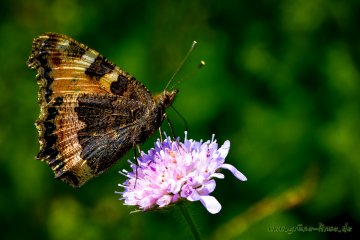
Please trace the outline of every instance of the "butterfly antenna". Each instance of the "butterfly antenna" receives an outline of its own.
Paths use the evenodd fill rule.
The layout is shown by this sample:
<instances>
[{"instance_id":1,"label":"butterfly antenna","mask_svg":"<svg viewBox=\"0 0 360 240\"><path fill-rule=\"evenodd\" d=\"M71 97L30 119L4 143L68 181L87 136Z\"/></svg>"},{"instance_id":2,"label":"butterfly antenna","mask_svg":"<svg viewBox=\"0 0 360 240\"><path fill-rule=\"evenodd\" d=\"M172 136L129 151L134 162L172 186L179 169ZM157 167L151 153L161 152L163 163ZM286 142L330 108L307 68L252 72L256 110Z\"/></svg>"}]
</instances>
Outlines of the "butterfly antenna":
<instances>
[{"instance_id":1,"label":"butterfly antenna","mask_svg":"<svg viewBox=\"0 0 360 240\"><path fill-rule=\"evenodd\" d=\"M174 85L174 87L180 83L178 82L184 81L184 80L189 78L189 77L194 75L196 70L198 70L206 65L205 61L201 60L199 64L198 65L197 69L195 69L186 75L182 78L177 81Z\"/></svg>"},{"instance_id":2,"label":"butterfly antenna","mask_svg":"<svg viewBox=\"0 0 360 240\"><path fill-rule=\"evenodd\" d=\"M196 40L195 42L194 40L193 42L187 53L182 61L170 79L167 84L165 88L166 89L168 88L170 84L183 66L192 52L195 48L197 44Z\"/></svg>"}]
</instances>

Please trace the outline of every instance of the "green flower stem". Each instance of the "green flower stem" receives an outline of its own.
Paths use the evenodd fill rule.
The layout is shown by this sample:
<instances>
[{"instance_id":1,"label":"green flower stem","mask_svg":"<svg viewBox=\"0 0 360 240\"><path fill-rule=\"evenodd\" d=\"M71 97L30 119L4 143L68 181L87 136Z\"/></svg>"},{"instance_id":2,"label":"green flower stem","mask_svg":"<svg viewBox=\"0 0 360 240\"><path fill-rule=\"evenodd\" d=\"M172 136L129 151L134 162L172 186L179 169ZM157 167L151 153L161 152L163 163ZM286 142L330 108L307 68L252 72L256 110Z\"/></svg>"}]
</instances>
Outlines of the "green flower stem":
<instances>
[{"instance_id":1,"label":"green flower stem","mask_svg":"<svg viewBox=\"0 0 360 240\"><path fill-rule=\"evenodd\" d=\"M177 205L179 208L181 213L185 219L189 227L194 239L196 240L200 240L200 234L195 225L187 209L183 203L181 203Z\"/></svg>"}]
</instances>

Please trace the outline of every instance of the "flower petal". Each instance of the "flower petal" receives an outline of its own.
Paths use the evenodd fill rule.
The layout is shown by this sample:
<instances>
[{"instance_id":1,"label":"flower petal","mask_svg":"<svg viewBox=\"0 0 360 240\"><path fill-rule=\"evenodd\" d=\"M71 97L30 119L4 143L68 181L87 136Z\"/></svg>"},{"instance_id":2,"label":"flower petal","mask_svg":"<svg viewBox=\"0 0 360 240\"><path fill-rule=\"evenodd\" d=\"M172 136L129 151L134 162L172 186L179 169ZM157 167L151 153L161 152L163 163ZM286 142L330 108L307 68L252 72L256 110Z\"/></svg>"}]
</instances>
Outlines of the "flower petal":
<instances>
[{"instance_id":1,"label":"flower petal","mask_svg":"<svg viewBox=\"0 0 360 240\"><path fill-rule=\"evenodd\" d=\"M201 196L200 199L201 202L204 206L210 213L214 214L218 213L221 209L222 208L220 203L219 203L215 197L211 196Z\"/></svg>"},{"instance_id":2,"label":"flower petal","mask_svg":"<svg viewBox=\"0 0 360 240\"><path fill-rule=\"evenodd\" d=\"M230 141L228 140L226 140L223 145L219 148L218 153L219 151L219 155L221 158L225 158L227 155L229 151L230 147Z\"/></svg>"},{"instance_id":3,"label":"flower petal","mask_svg":"<svg viewBox=\"0 0 360 240\"><path fill-rule=\"evenodd\" d=\"M224 179L224 174L220 173L213 173L215 174L211 174L210 177L211 178L215 178Z\"/></svg>"},{"instance_id":4,"label":"flower petal","mask_svg":"<svg viewBox=\"0 0 360 240\"><path fill-rule=\"evenodd\" d=\"M223 164L219 167L221 168L229 170L235 177L242 181L246 181L247 179L244 175L233 166L229 164Z\"/></svg>"},{"instance_id":5,"label":"flower petal","mask_svg":"<svg viewBox=\"0 0 360 240\"><path fill-rule=\"evenodd\" d=\"M215 180L211 179L213 180L211 180L207 182L199 189L197 191L199 194L205 196L203 195L207 195L209 194L215 190L216 184Z\"/></svg>"},{"instance_id":6,"label":"flower petal","mask_svg":"<svg viewBox=\"0 0 360 240\"><path fill-rule=\"evenodd\" d=\"M160 208L165 206L171 203L172 197L169 195L163 195L163 196L159 198L156 202L156 203Z\"/></svg>"}]
</instances>

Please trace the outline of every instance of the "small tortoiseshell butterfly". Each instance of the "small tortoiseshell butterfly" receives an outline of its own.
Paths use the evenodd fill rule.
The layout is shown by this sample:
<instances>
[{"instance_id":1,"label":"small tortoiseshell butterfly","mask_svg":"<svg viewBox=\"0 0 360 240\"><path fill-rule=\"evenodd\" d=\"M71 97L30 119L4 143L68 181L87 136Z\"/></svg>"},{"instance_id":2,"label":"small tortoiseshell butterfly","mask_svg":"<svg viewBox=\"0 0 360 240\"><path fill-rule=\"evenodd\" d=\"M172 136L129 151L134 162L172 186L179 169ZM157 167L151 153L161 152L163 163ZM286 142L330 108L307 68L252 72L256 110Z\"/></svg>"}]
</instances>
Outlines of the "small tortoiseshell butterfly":
<instances>
[{"instance_id":1,"label":"small tortoiseshell butterfly","mask_svg":"<svg viewBox=\"0 0 360 240\"><path fill-rule=\"evenodd\" d=\"M40 107L40 117L35 123L39 133L40 151L36 158L44 161L51 167L55 174L55 178L60 179L74 187L80 187L87 181L105 171L129 150L144 141L159 128L165 117L165 110L172 104L177 93L176 89L170 92L165 90L160 94L152 96L145 86L94 50L82 44L67 36L55 33L46 33L33 40L32 52L27 63L29 68L37 70L37 80L40 88L38 95Z\"/></svg>"}]
</instances>

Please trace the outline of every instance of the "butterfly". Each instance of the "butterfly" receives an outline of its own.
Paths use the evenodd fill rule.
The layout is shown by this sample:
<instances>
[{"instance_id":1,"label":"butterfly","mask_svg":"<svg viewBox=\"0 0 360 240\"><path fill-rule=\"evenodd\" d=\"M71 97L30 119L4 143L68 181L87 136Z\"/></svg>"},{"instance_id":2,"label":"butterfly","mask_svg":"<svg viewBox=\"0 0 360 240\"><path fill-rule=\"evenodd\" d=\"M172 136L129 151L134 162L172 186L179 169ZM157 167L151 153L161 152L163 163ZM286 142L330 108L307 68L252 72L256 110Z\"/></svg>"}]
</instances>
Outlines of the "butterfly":
<instances>
[{"instance_id":1,"label":"butterfly","mask_svg":"<svg viewBox=\"0 0 360 240\"><path fill-rule=\"evenodd\" d=\"M153 96L143 84L108 60L96 51L81 43L65 35L54 33L46 33L33 40L32 51L27 63L28 67L37 71L36 77L39 86L38 99L40 107L40 115L35 124L39 134L40 150L36 158L47 163L54 172L55 178L60 179L73 187L79 187L92 178L104 172L128 151L143 142L159 128L165 117L165 111L173 102L178 92L177 90L169 91L165 90L161 93Z\"/></svg>"}]
</instances>

